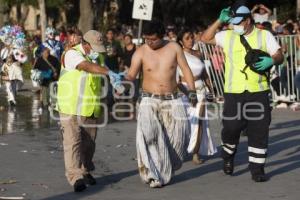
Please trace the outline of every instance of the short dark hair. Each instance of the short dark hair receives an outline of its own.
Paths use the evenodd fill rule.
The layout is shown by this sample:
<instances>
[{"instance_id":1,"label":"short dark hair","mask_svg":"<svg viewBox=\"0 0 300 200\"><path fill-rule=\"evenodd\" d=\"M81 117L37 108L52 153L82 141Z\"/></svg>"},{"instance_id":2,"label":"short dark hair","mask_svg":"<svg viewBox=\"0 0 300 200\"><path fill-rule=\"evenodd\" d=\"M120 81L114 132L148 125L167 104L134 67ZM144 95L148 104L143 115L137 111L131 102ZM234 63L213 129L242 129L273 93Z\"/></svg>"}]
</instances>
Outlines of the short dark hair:
<instances>
[{"instance_id":1,"label":"short dark hair","mask_svg":"<svg viewBox=\"0 0 300 200\"><path fill-rule=\"evenodd\" d=\"M287 23L283 28L289 32L289 34L293 34L293 30L294 28L293 24L289 23Z\"/></svg>"},{"instance_id":2,"label":"short dark hair","mask_svg":"<svg viewBox=\"0 0 300 200\"><path fill-rule=\"evenodd\" d=\"M125 33L124 38L126 37L130 37L128 38L133 39L133 36L130 34L126 34Z\"/></svg>"},{"instance_id":3,"label":"short dark hair","mask_svg":"<svg viewBox=\"0 0 300 200\"><path fill-rule=\"evenodd\" d=\"M114 35L116 33L115 29L111 28L108 28L106 32L107 33L111 31Z\"/></svg>"},{"instance_id":4,"label":"short dark hair","mask_svg":"<svg viewBox=\"0 0 300 200\"><path fill-rule=\"evenodd\" d=\"M165 34L165 28L162 22L158 20L154 20L152 21L146 21L143 26L143 34L146 35L152 35L157 34L158 37L162 38Z\"/></svg>"},{"instance_id":5,"label":"short dark hair","mask_svg":"<svg viewBox=\"0 0 300 200\"><path fill-rule=\"evenodd\" d=\"M266 21L261 24L264 28L264 29L269 31L272 32L273 31L272 28L272 24L268 21Z\"/></svg>"}]
</instances>

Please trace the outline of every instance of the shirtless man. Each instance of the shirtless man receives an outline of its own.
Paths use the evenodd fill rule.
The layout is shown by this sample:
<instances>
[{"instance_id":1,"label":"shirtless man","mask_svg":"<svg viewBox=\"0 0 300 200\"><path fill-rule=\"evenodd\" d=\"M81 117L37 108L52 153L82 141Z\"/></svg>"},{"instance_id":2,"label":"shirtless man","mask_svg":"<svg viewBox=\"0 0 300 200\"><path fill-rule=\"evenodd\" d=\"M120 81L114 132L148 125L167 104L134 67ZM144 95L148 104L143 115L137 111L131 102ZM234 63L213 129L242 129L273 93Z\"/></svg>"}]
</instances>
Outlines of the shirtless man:
<instances>
[{"instance_id":1,"label":"shirtless man","mask_svg":"<svg viewBox=\"0 0 300 200\"><path fill-rule=\"evenodd\" d=\"M144 23L143 35L146 43L136 50L133 56L130 69L126 77L127 80L134 80L137 74L142 70L143 78L141 100L138 113L137 126L137 153L138 165L141 178L144 182L155 188L163 186L169 182L174 171L180 168L184 157L185 136L189 126L186 113L181 99L177 94L176 70L179 65L188 84L190 91L190 102L195 106L197 101L192 73L188 65L182 50L180 46L176 43L163 40L165 30L163 25L160 22L154 21Z\"/></svg>"}]
</instances>

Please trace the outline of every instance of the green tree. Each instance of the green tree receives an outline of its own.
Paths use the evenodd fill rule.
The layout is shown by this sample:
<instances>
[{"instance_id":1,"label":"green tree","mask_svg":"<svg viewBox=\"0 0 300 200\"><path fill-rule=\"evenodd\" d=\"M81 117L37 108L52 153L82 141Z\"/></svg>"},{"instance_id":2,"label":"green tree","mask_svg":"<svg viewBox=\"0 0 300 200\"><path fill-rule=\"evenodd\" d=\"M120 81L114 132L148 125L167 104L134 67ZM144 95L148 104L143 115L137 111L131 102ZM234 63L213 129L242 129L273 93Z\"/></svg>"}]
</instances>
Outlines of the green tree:
<instances>
[{"instance_id":1,"label":"green tree","mask_svg":"<svg viewBox=\"0 0 300 200\"><path fill-rule=\"evenodd\" d=\"M24 7L23 9L25 9L25 12L21 12L21 6L23 5L27 6L29 5L33 6L37 8L40 8L39 4L39 0L0 0L0 3L6 6L7 7L6 12L9 12L12 7L15 6L16 6L17 10L17 15L18 23L22 24L20 25L24 24L25 21L29 10L28 7ZM58 16L59 16L58 8L63 8L67 5L66 3L70 0L45 0L45 11L50 17L54 18ZM51 14L54 13L56 14ZM0 8L1 10L1 6Z\"/></svg>"}]
</instances>

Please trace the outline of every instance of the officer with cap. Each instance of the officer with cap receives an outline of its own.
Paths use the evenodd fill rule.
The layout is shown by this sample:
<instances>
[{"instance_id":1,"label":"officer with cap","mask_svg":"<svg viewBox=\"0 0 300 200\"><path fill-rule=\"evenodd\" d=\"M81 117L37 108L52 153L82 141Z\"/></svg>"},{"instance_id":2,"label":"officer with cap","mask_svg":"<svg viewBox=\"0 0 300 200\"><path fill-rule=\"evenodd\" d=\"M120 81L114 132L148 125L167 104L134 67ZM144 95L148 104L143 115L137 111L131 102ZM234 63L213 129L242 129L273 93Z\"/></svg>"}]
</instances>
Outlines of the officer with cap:
<instances>
[{"instance_id":1,"label":"officer with cap","mask_svg":"<svg viewBox=\"0 0 300 200\"><path fill-rule=\"evenodd\" d=\"M100 92L101 80L99 75L108 75L113 86L120 86L121 76L91 61L97 53L105 52L101 33L95 30L91 30L84 34L83 39L81 43L68 50L65 54L59 80L57 84L57 109L60 115L61 128L63 139L64 155L66 175L68 181L74 188L75 193L86 189L86 184L93 185L97 182L90 173L95 167L92 160L95 150L95 142L97 131L97 123L101 113L100 104Z\"/></svg>"},{"instance_id":2,"label":"officer with cap","mask_svg":"<svg viewBox=\"0 0 300 200\"><path fill-rule=\"evenodd\" d=\"M279 45L272 34L265 30L260 30L255 27L249 8L244 5L235 5L231 8L227 8L222 10L219 17L202 35L201 40L206 43L222 46L225 56L225 68L224 101L222 139L222 157L224 161L223 168L224 173L228 175L232 175L234 170L234 157L239 141L241 130L247 130L248 139L249 167L252 177L255 182L261 182L268 181L264 170L267 154L268 138L271 119L271 111L269 99L269 88L267 76L257 72L266 71L274 65L277 65L283 62L283 56ZM246 62L244 58L247 54L245 46L240 42L243 36L252 49L258 49L268 53L271 56L260 56L254 65L245 69ZM227 23L229 23L233 26L233 30L227 30L216 33L218 28Z\"/></svg>"}]
</instances>

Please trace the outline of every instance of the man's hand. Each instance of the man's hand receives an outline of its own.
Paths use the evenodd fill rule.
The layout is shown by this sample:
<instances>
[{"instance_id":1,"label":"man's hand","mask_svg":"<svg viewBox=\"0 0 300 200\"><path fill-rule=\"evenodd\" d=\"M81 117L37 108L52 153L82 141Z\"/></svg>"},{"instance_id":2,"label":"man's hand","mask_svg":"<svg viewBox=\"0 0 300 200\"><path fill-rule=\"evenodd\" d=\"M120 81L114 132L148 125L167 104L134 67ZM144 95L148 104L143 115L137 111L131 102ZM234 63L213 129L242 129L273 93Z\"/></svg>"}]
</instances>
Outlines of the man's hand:
<instances>
[{"instance_id":1,"label":"man's hand","mask_svg":"<svg viewBox=\"0 0 300 200\"><path fill-rule=\"evenodd\" d=\"M198 103L197 94L195 90L189 90L188 92L188 96L189 102L193 105L191 106L196 107L197 103Z\"/></svg>"},{"instance_id":2,"label":"man's hand","mask_svg":"<svg viewBox=\"0 0 300 200\"><path fill-rule=\"evenodd\" d=\"M218 19L219 19L221 23L228 23L230 20L231 19L230 14L230 7L229 7L227 8L226 8L222 10Z\"/></svg>"},{"instance_id":3,"label":"man's hand","mask_svg":"<svg viewBox=\"0 0 300 200\"><path fill-rule=\"evenodd\" d=\"M265 57L260 57L261 61L255 63L255 68L259 71L264 71L269 68L273 66L274 62L272 58L271 57L263 56Z\"/></svg>"},{"instance_id":4,"label":"man's hand","mask_svg":"<svg viewBox=\"0 0 300 200\"><path fill-rule=\"evenodd\" d=\"M117 92L119 94L120 94L124 93L125 89L126 88L122 85L121 80L122 79L120 75L116 73L112 72L114 71L109 71L108 73L110 80L110 82L113 87Z\"/></svg>"}]
</instances>

